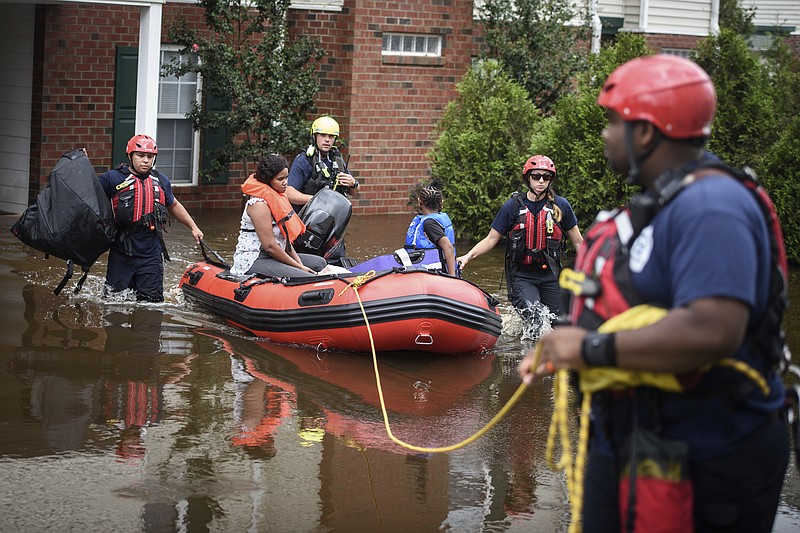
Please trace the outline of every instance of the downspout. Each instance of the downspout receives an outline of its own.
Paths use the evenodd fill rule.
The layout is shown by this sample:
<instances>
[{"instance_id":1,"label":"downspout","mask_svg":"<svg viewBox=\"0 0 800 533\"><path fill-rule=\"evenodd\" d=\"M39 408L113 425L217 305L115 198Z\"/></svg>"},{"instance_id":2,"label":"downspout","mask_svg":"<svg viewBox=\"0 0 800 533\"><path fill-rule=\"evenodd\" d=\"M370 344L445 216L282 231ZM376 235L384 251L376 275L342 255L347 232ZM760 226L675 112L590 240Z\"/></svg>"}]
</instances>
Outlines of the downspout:
<instances>
[{"instance_id":1,"label":"downspout","mask_svg":"<svg viewBox=\"0 0 800 533\"><path fill-rule=\"evenodd\" d=\"M640 0L639 26L639 27L643 33L647 31L646 30L648 25L649 13L649 0Z\"/></svg>"},{"instance_id":2,"label":"downspout","mask_svg":"<svg viewBox=\"0 0 800 533\"><path fill-rule=\"evenodd\" d=\"M711 0L711 8L709 24L709 31L710 35L715 36L719 34L720 29L719 25L720 7L720 0Z\"/></svg>"},{"instance_id":3,"label":"downspout","mask_svg":"<svg viewBox=\"0 0 800 533\"><path fill-rule=\"evenodd\" d=\"M597 11L598 0L590 0L590 19L592 35L591 42L591 53L598 54L600 50L601 45L602 25L600 17Z\"/></svg>"}]
</instances>

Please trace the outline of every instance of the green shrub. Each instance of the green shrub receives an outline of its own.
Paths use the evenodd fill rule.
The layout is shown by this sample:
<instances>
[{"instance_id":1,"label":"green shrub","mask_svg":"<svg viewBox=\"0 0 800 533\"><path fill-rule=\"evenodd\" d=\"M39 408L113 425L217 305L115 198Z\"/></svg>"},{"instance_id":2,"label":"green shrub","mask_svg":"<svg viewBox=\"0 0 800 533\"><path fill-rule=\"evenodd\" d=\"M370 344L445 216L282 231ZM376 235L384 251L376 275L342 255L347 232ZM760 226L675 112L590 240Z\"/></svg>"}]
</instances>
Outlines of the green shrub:
<instances>
[{"instance_id":1,"label":"green shrub","mask_svg":"<svg viewBox=\"0 0 800 533\"><path fill-rule=\"evenodd\" d=\"M202 75L204 102L197 102L188 116L195 130L224 134L225 144L212 152L210 168L201 172L204 178L210 180L232 163L241 162L244 169L261 156L269 152L292 153L306 144L308 137L307 116L314 107L314 98L319 89L316 68L325 51L318 41L302 36L290 39L285 16L291 0L251 0L247 2L222 2L215 0L196 0L203 9L206 28L198 28L180 16L169 28L170 39L181 46L182 61L165 66L164 73L179 77L191 73Z\"/></svg>"},{"instance_id":2,"label":"green shrub","mask_svg":"<svg viewBox=\"0 0 800 533\"><path fill-rule=\"evenodd\" d=\"M776 130L780 133L775 143L769 148L760 167L756 169L763 184L770 193L775 203L784 231L789 260L794 264L800 264L800 58L789 49L784 39L776 39L766 55L766 60L773 97L773 108L777 110L776 117Z\"/></svg>"},{"instance_id":3,"label":"green shrub","mask_svg":"<svg viewBox=\"0 0 800 533\"><path fill-rule=\"evenodd\" d=\"M543 127L538 129L532 140L529 152L546 154L554 160L558 173L558 178L555 184L556 191L569 200L578 219L578 226L583 232L599 211L624 205L633 190L626 183L624 177L610 170L603 152L604 144L601 134L606 122L603 109L597 105L596 100L603 82L616 67L633 58L652 53L642 36L623 32L613 46L603 48L599 54L592 59L589 69L579 79L577 93L563 98L557 103L554 116L547 119Z\"/></svg>"},{"instance_id":4,"label":"green shrub","mask_svg":"<svg viewBox=\"0 0 800 533\"><path fill-rule=\"evenodd\" d=\"M521 184L521 168L528 156L531 134L540 120L537 110L528 98L525 89L508 77L501 69L497 61L491 60L480 63L469 71L457 85L458 98L448 104L436 129L437 140L428 155L431 163L432 177L442 182L446 210L453 221L458 238L476 239L486 233L499 207Z\"/></svg>"},{"instance_id":5,"label":"green shrub","mask_svg":"<svg viewBox=\"0 0 800 533\"><path fill-rule=\"evenodd\" d=\"M521 189L520 173L523 162L533 154L544 154L554 159L558 172L555 190L570 201L583 232L599 211L623 205L636 189L608 167L603 151L602 131L606 123L603 111L595 102L602 83L615 68L628 60L652 53L641 34L620 33L615 44L604 48L591 60L589 67L576 81L576 90L556 102L553 115L543 119L518 84L501 72L497 63L488 62L468 73L458 86L459 97L449 104L436 132L440 136L430 154L434 177L444 182L448 210L461 237L483 238L497 210L513 191ZM756 56L738 33L725 29L701 42L695 59L714 80L719 102L708 148L733 166L751 165L773 198L784 228L790 262L800 264L800 60L779 40L764 56Z\"/></svg>"},{"instance_id":6,"label":"green shrub","mask_svg":"<svg viewBox=\"0 0 800 533\"><path fill-rule=\"evenodd\" d=\"M484 23L486 48L482 57L498 59L505 72L522 85L528 91L529 97L544 114L551 114L556 100L573 90L575 76L585 68L589 51L585 44L590 37L587 13L570 0L486 0L476 8ZM582 16L584 24L574 24Z\"/></svg>"},{"instance_id":7,"label":"green shrub","mask_svg":"<svg viewBox=\"0 0 800 533\"><path fill-rule=\"evenodd\" d=\"M748 47L744 38L731 31L723 30L718 37L708 37L699 47L696 60L713 78L718 98L717 113L708 147L730 164L736 166L751 165L773 199L784 230L789 260L794 264L800 263L800 222L800 118L800 79L798 58L788 51L784 42L778 38L764 57L756 56Z\"/></svg>"},{"instance_id":8,"label":"green shrub","mask_svg":"<svg viewBox=\"0 0 800 533\"><path fill-rule=\"evenodd\" d=\"M796 264L800 263L800 115L795 114L787 126L780 134L777 140L771 147L763 159L763 166L757 170L760 180L773 199L783 227L788 256L791 263Z\"/></svg>"},{"instance_id":9,"label":"green shrub","mask_svg":"<svg viewBox=\"0 0 800 533\"><path fill-rule=\"evenodd\" d=\"M761 159L775 139L772 133L776 127L772 95L767 71L749 49L744 38L731 30L723 29L718 36L710 36L701 42L694 60L713 78L717 96L717 110L708 147L729 164L736 166L749 165L757 169Z\"/></svg>"}]
</instances>

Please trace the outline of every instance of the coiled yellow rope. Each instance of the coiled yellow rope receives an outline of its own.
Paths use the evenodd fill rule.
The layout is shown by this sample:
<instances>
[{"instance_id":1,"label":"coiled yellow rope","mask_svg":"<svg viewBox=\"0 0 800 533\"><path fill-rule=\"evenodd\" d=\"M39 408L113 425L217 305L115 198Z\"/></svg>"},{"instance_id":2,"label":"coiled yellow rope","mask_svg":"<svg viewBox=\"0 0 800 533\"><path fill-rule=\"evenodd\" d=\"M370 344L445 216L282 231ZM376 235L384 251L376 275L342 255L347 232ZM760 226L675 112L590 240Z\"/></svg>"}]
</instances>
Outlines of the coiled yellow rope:
<instances>
[{"instance_id":1,"label":"coiled yellow rope","mask_svg":"<svg viewBox=\"0 0 800 533\"><path fill-rule=\"evenodd\" d=\"M553 412L548 434L545 454L548 467L554 471L564 471L571 511L572 519L568 529L568 533L580 533L582 526L581 519L582 513L584 467L588 449L589 417L591 398L591 393L586 393L583 398L579 423L577 450L573 459L568 424L569 402L569 370L561 369L556 371L553 383ZM560 438L561 456L557 463L554 458L557 438Z\"/></svg>"},{"instance_id":2,"label":"coiled yellow rope","mask_svg":"<svg viewBox=\"0 0 800 533\"><path fill-rule=\"evenodd\" d=\"M482 428L473 435L458 443L448 446L431 448L418 446L404 442L392 433L382 390L376 352L370 325L357 289L376 275L374 270L357 277L341 291L340 295L344 293L348 288L352 288L355 293L365 321L370 342L373 360L373 364L384 423L388 437L397 444L403 447L414 451L426 453L443 453L453 451L469 444L482 436L506 415L522 396L528 387L523 383L494 417Z\"/></svg>"},{"instance_id":3,"label":"coiled yellow rope","mask_svg":"<svg viewBox=\"0 0 800 533\"><path fill-rule=\"evenodd\" d=\"M553 386L553 412L547 440L546 455L548 467L555 471L564 471L567 485L572 518L568 533L578 533L582 532L582 514L585 465L588 451L589 429L592 393L600 390L633 388L641 386L650 386L673 392L683 392L683 388L674 374L662 372L649 372L612 368L592 367L579 371L579 387L583 395L579 418L579 424L576 453L573 459L568 431L569 403L569 371L565 369L557 370ZM664 318L668 313L667 309L646 305L640 305L629 309L603 323L598 330L605 333L642 328ZM735 369L754 381L765 395L769 395L769 385L763 375L743 361L725 358L715 364ZM561 457L557 463L553 459L556 440L560 435Z\"/></svg>"}]
</instances>

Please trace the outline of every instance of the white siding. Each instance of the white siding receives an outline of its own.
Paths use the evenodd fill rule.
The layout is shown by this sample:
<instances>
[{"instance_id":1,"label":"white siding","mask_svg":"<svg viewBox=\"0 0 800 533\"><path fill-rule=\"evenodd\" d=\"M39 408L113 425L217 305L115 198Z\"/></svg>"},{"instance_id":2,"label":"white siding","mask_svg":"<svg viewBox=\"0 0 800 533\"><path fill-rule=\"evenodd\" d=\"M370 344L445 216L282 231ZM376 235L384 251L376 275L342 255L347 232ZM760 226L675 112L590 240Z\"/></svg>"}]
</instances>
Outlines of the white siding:
<instances>
[{"instance_id":1,"label":"white siding","mask_svg":"<svg viewBox=\"0 0 800 533\"><path fill-rule=\"evenodd\" d=\"M598 14L602 17L611 17L620 18L624 17L624 13L623 2L619 0L599 0L597 6Z\"/></svg>"},{"instance_id":2,"label":"white siding","mask_svg":"<svg viewBox=\"0 0 800 533\"><path fill-rule=\"evenodd\" d=\"M748 9L755 7L756 11L753 23L758 26L792 26L795 28L792 34L796 35L800 34L800 1L796 0L742 0L742 7Z\"/></svg>"},{"instance_id":3,"label":"white siding","mask_svg":"<svg viewBox=\"0 0 800 533\"><path fill-rule=\"evenodd\" d=\"M642 28L642 24L640 24L640 5L638 1L632 0L623 1L623 7L624 19L623 30L640 31Z\"/></svg>"},{"instance_id":4,"label":"white siding","mask_svg":"<svg viewBox=\"0 0 800 533\"><path fill-rule=\"evenodd\" d=\"M685 35L696 35L703 36L708 35L710 26L711 6L711 1L671 0L650 0L649 5L649 14L647 24L647 33L663 33Z\"/></svg>"},{"instance_id":5,"label":"white siding","mask_svg":"<svg viewBox=\"0 0 800 533\"><path fill-rule=\"evenodd\" d=\"M8 4L0 4L0 20L8 21L0 35L0 212L21 213L27 207L30 160L31 108L33 61L34 5Z\"/></svg>"},{"instance_id":6,"label":"white siding","mask_svg":"<svg viewBox=\"0 0 800 533\"><path fill-rule=\"evenodd\" d=\"M683 35L707 35L710 26L711 0L696 1L692 0L646 0L646 14L642 15L642 2L638 0L599 0L598 11L601 16L618 17L624 17L623 30L650 33L661 33ZM640 20L640 16L646 16L646 20Z\"/></svg>"}]
</instances>

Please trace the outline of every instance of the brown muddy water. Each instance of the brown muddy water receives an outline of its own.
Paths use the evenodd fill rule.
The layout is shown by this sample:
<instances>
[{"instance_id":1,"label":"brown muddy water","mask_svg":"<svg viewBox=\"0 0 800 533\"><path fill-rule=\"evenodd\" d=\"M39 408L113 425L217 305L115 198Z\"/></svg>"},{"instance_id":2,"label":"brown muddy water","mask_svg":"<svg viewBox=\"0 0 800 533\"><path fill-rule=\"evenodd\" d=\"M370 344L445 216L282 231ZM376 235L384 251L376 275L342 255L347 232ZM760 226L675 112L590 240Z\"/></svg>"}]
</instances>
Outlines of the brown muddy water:
<instances>
[{"instance_id":1,"label":"brown muddy water","mask_svg":"<svg viewBox=\"0 0 800 533\"><path fill-rule=\"evenodd\" d=\"M0 216L0 530L4 532L74 531L165 532L243 531L262 532L553 532L566 530L569 516L564 478L547 467L544 452L551 411L551 382L546 380L533 386L508 416L479 440L453 452L435 454L414 452L394 444L386 435L370 356L282 346L259 340L222 323L214 315L185 304L176 286L183 269L202 257L184 226L172 225L166 238L173 260L165 269L166 303L154 305L102 299L105 256L94 266L83 290L76 296L70 283L59 297L51 293L65 271L64 263L23 246L8 231L16 216ZM444 446L466 439L491 419L519 386L515 365L531 345L500 287L501 249L471 262L465 276L501 300L505 328L494 350L486 354L453 356L407 353L379 356L379 370L393 433L404 441L424 447ZM409 216L354 216L347 232L347 255L362 260L401 246ZM230 261L235 245L240 212L193 212L211 247ZM800 531L800 477L791 463L774 532ZM787 323L794 353L800 353L800 313L793 307ZM791 281L798 302L796 271Z\"/></svg>"}]
</instances>

